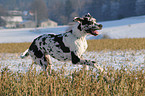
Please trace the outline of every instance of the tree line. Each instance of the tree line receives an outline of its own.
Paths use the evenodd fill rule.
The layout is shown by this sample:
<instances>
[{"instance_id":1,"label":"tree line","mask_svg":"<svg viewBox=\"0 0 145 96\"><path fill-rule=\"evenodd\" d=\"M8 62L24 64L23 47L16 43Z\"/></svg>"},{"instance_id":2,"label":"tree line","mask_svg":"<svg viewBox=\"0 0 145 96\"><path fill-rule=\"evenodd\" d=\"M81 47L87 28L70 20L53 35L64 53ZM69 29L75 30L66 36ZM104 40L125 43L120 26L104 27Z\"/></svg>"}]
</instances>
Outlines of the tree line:
<instances>
[{"instance_id":1,"label":"tree line","mask_svg":"<svg viewBox=\"0 0 145 96\"><path fill-rule=\"evenodd\" d=\"M37 12L38 20L39 23L42 19L49 18L57 22L61 25L62 24L67 24L72 21L73 17L76 16L82 16L87 13L89 12L90 13L98 20L96 21L103 21L108 20L121 19L125 17L136 16L141 15L145 15L145 0L0 0L0 3L2 7L8 10L11 9L27 10L31 10L34 12L38 11Z\"/></svg>"}]
</instances>

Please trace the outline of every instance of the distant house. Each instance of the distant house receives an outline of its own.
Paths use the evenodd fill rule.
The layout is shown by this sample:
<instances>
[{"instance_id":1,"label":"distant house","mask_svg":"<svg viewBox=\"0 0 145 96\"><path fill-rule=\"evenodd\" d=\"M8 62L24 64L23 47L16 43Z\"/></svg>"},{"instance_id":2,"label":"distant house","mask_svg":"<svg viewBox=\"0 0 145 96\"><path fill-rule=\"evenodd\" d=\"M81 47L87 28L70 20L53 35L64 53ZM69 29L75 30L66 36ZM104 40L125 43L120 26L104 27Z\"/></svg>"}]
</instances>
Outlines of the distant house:
<instances>
[{"instance_id":1,"label":"distant house","mask_svg":"<svg viewBox=\"0 0 145 96\"><path fill-rule=\"evenodd\" d=\"M1 16L2 19L6 21L6 23L5 27L10 28L16 28L16 24L18 24L23 21L22 16Z\"/></svg>"},{"instance_id":2,"label":"distant house","mask_svg":"<svg viewBox=\"0 0 145 96\"><path fill-rule=\"evenodd\" d=\"M17 23L17 28L34 28L36 25L34 21L30 20L22 22L18 24Z\"/></svg>"},{"instance_id":3,"label":"distant house","mask_svg":"<svg viewBox=\"0 0 145 96\"><path fill-rule=\"evenodd\" d=\"M45 20L40 22L40 27L54 27L58 25L58 23L49 19Z\"/></svg>"},{"instance_id":4,"label":"distant house","mask_svg":"<svg viewBox=\"0 0 145 96\"><path fill-rule=\"evenodd\" d=\"M15 10L11 10L7 12L12 16L21 16L22 15L22 11Z\"/></svg>"},{"instance_id":5,"label":"distant house","mask_svg":"<svg viewBox=\"0 0 145 96\"><path fill-rule=\"evenodd\" d=\"M1 16L1 18L8 22L22 22L23 21L22 16Z\"/></svg>"},{"instance_id":6,"label":"distant house","mask_svg":"<svg viewBox=\"0 0 145 96\"><path fill-rule=\"evenodd\" d=\"M33 13L30 11L23 11L23 15L22 15L24 20L34 20L34 13Z\"/></svg>"}]
</instances>

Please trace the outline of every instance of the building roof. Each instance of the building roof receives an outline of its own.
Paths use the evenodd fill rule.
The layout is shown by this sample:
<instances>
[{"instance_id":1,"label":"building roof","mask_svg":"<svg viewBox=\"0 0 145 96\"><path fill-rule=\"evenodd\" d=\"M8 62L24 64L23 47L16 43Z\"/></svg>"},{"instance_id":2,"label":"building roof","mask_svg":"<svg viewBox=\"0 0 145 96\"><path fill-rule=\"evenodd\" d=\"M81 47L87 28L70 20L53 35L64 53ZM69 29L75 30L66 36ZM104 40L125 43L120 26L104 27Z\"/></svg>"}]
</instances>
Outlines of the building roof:
<instances>
[{"instance_id":1,"label":"building roof","mask_svg":"<svg viewBox=\"0 0 145 96\"><path fill-rule=\"evenodd\" d=\"M8 22L22 22L23 21L22 16L1 16L2 19Z\"/></svg>"},{"instance_id":2,"label":"building roof","mask_svg":"<svg viewBox=\"0 0 145 96\"><path fill-rule=\"evenodd\" d=\"M44 19L46 20L42 20L41 23L44 22L49 22L58 23L54 21L49 19Z\"/></svg>"}]
</instances>

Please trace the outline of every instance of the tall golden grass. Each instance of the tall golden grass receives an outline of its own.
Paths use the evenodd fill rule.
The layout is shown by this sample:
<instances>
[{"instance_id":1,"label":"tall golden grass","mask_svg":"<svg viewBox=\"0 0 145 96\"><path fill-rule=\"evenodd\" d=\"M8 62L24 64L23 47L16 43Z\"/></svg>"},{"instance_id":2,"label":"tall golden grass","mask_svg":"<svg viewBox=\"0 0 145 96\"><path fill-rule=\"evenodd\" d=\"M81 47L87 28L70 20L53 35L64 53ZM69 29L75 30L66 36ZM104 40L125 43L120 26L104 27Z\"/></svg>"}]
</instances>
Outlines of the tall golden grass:
<instances>
[{"instance_id":1,"label":"tall golden grass","mask_svg":"<svg viewBox=\"0 0 145 96\"><path fill-rule=\"evenodd\" d=\"M145 38L135 38L131 39L109 39L93 40L88 40L88 51L96 51L107 50L105 49L110 50L136 50L145 49ZM0 53L13 53L22 52L26 50L30 45L30 43L1 43L0 46Z\"/></svg>"},{"instance_id":2,"label":"tall golden grass","mask_svg":"<svg viewBox=\"0 0 145 96\"><path fill-rule=\"evenodd\" d=\"M96 73L91 71L91 70L87 72L87 71L80 70L78 75L78 72L74 72L73 76L72 74L72 79L70 76L66 76L62 73L64 72L62 69L61 73L59 72L52 71L52 75L48 77L43 74L45 73L37 73L36 70L32 70L26 73L14 73L10 72L7 68L3 69L0 76L0 96L7 96L5 95L12 96L145 96L145 81L144 77L145 75L143 71L144 70L133 70L135 71L126 70L123 68L119 70L114 70L112 67L108 68L107 78L104 78L104 73L100 73L97 78Z\"/></svg>"},{"instance_id":3,"label":"tall golden grass","mask_svg":"<svg viewBox=\"0 0 145 96\"><path fill-rule=\"evenodd\" d=\"M99 51L107 49L108 50L136 50L145 49L145 38L134 38L132 39L107 39L93 40L88 40L88 51Z\"/></svg>"},{"instance_id":4,"label":"tall golden grass","mask_svg":"<svg viewBox=\"0 0 145 96\"><path fill-rule=\"evenodd\" d=\"M30 44L31 43L0 43L0 53L15 53L22 52L29 48Z\"/></svg>"}]
</instances>

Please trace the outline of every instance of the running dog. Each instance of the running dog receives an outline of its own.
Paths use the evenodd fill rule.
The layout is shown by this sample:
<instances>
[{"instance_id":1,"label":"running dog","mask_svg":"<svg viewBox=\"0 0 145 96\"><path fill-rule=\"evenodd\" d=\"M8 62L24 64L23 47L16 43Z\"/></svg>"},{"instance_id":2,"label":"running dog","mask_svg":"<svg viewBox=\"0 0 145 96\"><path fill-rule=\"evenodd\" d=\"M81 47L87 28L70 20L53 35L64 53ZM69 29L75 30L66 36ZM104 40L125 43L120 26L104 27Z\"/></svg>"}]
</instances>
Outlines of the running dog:
<instances>
[{"instance_id":1,"label":"running dog","mask_svg":"<svg viewBox=\"0 0 145 96\"><path fill-rule=\"evenodd\" d=\"M35 38L30 46L21 56L22 59L28 56L29 55L31 56L35 63L39 64L45 71L48 71L48 66L52 65L51 64L50 56L60 61L71 61L72 63L73 64L88 65L96 68L101 71L103 71L103 69L97 65L95 61L86 60L81 58L83 53L86 51L87 47L87 42L85 37L89 34L96 36L100 33L96 30L100 30L102 29L102 25L97 23L95 18L93 18L89 13L84 16L85 17L79 18L80 17L75 17L73 21L77 22L76 23L70 30L64 33L56 35L52 34L45 34ZM49 70L51 70L50 68Z\"/></svg>"}]
</instances>

